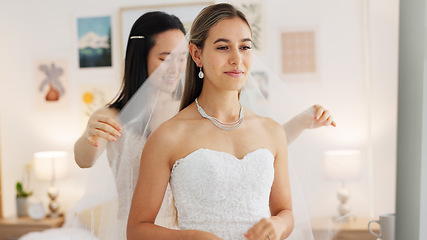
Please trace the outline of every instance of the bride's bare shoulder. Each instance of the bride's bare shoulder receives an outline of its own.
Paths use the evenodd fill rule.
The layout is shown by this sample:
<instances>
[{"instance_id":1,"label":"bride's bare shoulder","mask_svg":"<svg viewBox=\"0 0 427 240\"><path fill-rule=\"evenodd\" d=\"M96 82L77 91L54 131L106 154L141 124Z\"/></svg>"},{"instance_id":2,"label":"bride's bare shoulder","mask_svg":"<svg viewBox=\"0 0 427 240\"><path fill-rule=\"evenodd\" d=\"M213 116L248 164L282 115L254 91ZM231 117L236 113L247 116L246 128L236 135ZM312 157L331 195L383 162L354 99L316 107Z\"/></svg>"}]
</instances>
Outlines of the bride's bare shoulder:
<instances>
[{"instance_id":1,"label":"bride's bare shoulder","mask_svg":"<svg viewBox=\"0 0 427 240\"><path fill-rule=\"evenodd\" d=\"M250 119L251 119L254 125L253 127L259 129L264 129L267 133L280 139L286 139L286 136L284 128L277 122L271 118L258 115L250 111L245 109L245 118Z\"/></svg>"},{"instance_id":2,"label":"bride's bare shoulder","mask_svg":"<svg viewBox=\"0 0 427 240\"><path fill-rule=\"evenodd\" d=\"M161 124L150 136L153 135L153 137L159 138L163 141L173 142L176 141L191 129L191 124L200 117L196 114L196 112L191 105L186 108L182 110L170 119Z\"/></svg>"}]
</instances>

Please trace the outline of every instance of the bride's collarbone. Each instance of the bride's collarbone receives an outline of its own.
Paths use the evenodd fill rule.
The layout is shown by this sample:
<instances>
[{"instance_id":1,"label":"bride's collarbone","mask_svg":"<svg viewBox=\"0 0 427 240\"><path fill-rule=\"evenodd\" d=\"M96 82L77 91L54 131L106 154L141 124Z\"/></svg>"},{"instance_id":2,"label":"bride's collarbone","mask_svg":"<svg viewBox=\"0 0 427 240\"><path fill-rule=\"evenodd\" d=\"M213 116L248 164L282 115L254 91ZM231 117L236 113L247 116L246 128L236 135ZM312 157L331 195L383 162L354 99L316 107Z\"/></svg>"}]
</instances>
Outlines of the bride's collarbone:
<instances>
[{"instance_id":1,"label":"bride's collarbone","mask_svg":"<svg viewBox=\"0 0 427 240\"><path fill-rule=\"evenodd\" d=\"M208 120L208 122L194 121L189 121L185 124L185 128L179 127L179 130L175 131L174 142L174 149L173 159L181 159L193 152L199 149L208 149L220 152L224 152L234 156L237 158L241 158L254 150L264 148L268 149L272 152L274 152L274 144L270 135L264 128L256 125L251 126L252 124L246 126L242 125L241 128L229 131L218 128Z\"/></svg>"}]
</instances>

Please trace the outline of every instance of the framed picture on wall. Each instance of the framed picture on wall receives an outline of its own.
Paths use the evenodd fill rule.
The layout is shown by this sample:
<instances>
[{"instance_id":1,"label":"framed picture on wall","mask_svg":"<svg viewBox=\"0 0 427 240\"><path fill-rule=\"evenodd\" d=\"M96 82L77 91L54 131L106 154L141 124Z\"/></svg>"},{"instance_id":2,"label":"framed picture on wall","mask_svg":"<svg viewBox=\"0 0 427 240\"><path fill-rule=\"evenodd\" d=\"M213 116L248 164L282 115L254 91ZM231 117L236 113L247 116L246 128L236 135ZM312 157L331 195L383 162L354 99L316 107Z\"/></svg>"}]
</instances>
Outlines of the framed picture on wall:
<instances>
[{"instance_id":1,"label":"framed picture on wall","mask_svg":"<svg viewBox=\"0 0 427 240\"><path fill-rule=\"evenodd\" d=\"M280 31L279 42L281 51L280 52L280 71L284 80L317 80L319 73L319 65L318 61L319 57L318 44L318 34L316 28L301 28L285 29Z\"/></svg>"},{"instance_id":2,"label":"framed picture on wall","mask_svg":"<svg viewBox=\"0 0 427 240\"><path fill-rule=\"evenodd\" d=\"M96 110L104 106L110 102L115 96L118 91L117 86L113 85L115 84L97 83L98 84L92 83L94 84L83 84L79 85L79 101L82 124L82 128L86 125L89 118Z\"/></svg>"},{"instance_id":3,"label":"framed picture on wall","mask_svg":"<svg viewBox=\"0 0 427 240\"><path fill-rule=\"evenodd\" d=\"M63 110L68 108L70 104L69 77L69 69L68 60L64 58L54 58L50 59L39 59L35 60L35 98L36 110Z\"/></svg>"},{"instance_id":4,"label":"framed picture on wall","mask_svg":"<svg viewBox=\"0 0 427 240\"><path fill-rule=\"evenodd\" d=\"M87 68L110 67L112 66L112 51L111 44L112 40L111 21L111 16L105 15L103 16L93 16L77 17L77 45L78 49L74 50L78 52L78 65L80 69Z\"/></svg>"},{"instance_id":5,"label":"framed picture on wall","mask_svg":"<svg viewBox=\"0 0 427 240\"><path fill-rule=\"evenodd\" d=\"M154 11L162 11L176 16L183 22L184 26L188 32L194 19L201 10L205 7L216 2L210 1L205 2L185 3L179 4L157 5L138 6L121 8L119 13L120 38L120 42L121 62L124 58L125 52L128 36L129 38L130 31L135 21L142 15L147 12Z\"/></svg>"}]
</instances>

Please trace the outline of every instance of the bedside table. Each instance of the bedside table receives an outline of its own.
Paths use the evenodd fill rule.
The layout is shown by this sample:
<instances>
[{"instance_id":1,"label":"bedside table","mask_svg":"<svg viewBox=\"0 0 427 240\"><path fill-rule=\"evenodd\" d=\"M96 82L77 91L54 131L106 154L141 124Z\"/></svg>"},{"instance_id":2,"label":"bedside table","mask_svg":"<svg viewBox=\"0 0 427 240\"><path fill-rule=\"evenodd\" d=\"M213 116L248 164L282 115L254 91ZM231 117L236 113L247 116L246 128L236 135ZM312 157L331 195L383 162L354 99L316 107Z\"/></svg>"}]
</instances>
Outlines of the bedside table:
<instances>
[{"instance_id":1,"label":"bedside table","mask_svg":"<svg viewBox=\"0 0 427 240\"><path fill-rule=\"evenodd\" d=\"M5 219L0 219L0 240L15 240L27 233L35 231L42 231L46 229L53 228L61 227L64 222L64 216L54 218L46 218L39 220L33 220L28 217L15 218Z\"/></svg>"},{"instance_id":2,"label":"bedside table","mask_svg":"<svg viewBox=\"0 0 427 240\"><path fill-rule=\"evenodd\" d=\"M313 219L311 222L314 239L324 239L329 236L334 236L333 240L376 240L377 238L370 233L368 229L368 223L370 219L357 219L352 222L347 222L337 223L329 219ZM379 234L379 224L371 224L371 228L374 232Z\"/></svg>"}]
</instances>

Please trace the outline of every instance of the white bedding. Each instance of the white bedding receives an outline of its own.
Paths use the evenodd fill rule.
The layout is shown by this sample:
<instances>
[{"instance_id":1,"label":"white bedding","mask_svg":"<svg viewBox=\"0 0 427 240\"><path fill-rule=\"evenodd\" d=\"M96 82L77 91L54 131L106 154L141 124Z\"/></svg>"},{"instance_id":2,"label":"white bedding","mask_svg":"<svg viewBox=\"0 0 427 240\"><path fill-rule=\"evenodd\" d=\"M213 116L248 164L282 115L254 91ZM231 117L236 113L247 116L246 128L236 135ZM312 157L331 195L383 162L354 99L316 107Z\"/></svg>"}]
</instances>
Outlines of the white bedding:
<instances>
[{"instance_id":1,"label":"white bedding","mask_svg":"<svg viewBox=\"0 0 427 240\"><path fill-rule=\"evenodd\" d=\"M18 240L97 240L98 238L85 229L81 228L73 227L63 227L59 228L56 228L50 229L40 232L31 232L23 236Z\"/></svg>"}]
</instances>

